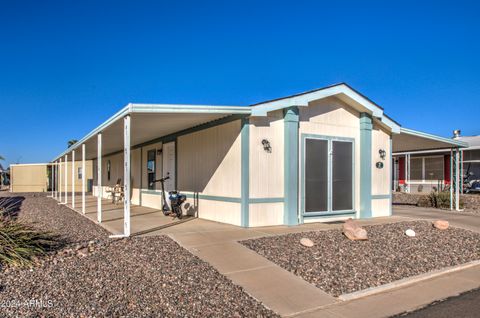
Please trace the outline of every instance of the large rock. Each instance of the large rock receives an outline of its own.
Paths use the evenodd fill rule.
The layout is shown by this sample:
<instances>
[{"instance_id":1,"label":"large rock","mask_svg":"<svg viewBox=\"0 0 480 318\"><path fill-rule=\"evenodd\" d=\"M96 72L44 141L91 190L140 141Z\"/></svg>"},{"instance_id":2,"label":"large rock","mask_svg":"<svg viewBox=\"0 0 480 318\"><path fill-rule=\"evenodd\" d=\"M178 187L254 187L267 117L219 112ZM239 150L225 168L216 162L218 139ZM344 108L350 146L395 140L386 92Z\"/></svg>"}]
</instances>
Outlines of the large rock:
<instances>
[{"instance_id":1,"label":"large rock","mask_svg":"<svg viewBox=\"0 0 480 318\"><path fill-rule=\"evenodd\" d=\"M343 226L343 232L346 237L351 240L366 240L368 239L367 232L364 228L360 227L356 222L351 219L347 219L349 220L346 220Z\"/></svg>"},{"instance_id":2,"label":"large rock","mask_svg":"<svg viewBox=\"0 0 480 318\"><path fill-rule=\"evenodd\" d=\"M416 235L415 231L411 229L407 229L405 232L405 234L409 237L415 237Z\"/></svg>"},{"instance_id":3,"label":"large rock","mask_svg":"<svg viewBox=\"0 0 480 318\"><path fill-rule=\"evenodd\" d=\"M300 240L300 244L306 247L313 247L314 245L313 241L307 238L303 238Z\"/></svg>"},{"instance_id":4,"label":"large rock","mask_svg":"<svg viewBox=\"0 0 480 318\"><path fill-rule=\"evenodd\" d=\"M433 222L433 226L438 229L441 230L446 230L449 226L449 222L445 220L437 220Z\"/></svg>"}]
</instances>

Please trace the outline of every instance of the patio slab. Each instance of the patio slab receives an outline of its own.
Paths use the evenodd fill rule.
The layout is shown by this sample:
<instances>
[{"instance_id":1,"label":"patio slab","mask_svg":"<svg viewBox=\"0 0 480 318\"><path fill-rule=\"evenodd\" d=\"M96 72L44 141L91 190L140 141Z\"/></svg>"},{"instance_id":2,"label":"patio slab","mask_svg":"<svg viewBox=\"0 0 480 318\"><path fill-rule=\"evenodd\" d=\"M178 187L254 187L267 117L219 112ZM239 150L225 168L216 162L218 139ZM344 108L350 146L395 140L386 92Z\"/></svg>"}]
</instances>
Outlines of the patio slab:
<instances>
[{"instance_id":1,"label":"patio slab","mask_svg":"<svg viewBox=\"0 0 480 318\"><path fill-rule=\"evenodd\" d=\"M102 223L97 223L97 197L96 197L87 194L85 202L86 203L85 216L94 222L103 227L114 235L123 234L124 224L124 209L122 203L114 204L110 200L102 199ZM138 233L143 233L151 231L155 231L160 227L164 227L185 221L185 219L179 220L169 216L165 216L161 210L151 208L142 206L131 205L131 235L135 235ZM77 195L75 198L75 211L81 214L81 196ZM66 205L70 208L72 208L71 201Z\"/></svg>"}]
</instances>

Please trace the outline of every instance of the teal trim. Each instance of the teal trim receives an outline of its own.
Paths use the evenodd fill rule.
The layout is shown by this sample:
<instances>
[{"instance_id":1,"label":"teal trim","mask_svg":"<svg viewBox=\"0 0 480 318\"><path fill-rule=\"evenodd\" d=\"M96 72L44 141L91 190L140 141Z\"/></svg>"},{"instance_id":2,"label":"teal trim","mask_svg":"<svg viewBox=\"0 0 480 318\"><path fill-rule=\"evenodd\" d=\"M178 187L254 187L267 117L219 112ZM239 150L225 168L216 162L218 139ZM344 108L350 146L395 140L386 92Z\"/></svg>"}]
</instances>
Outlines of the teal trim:
<instances>
[{"instance_id":1,"label":"teal trim","mask_svg":"<svg viewBox=\"0 0 480 318\"><path fill-rule=\"evenodd\" d=\"M371 193L372 185L372 124L372 119L370 115L366 113L361 113L360 116L360 218L368 218L372 217L372 210L371 205L372 197Z\"/></svg>"},{"instance_id":2,"label":"teal trim","mask_svg":"<svg viewBox=\"0 0 480 318\"><path fill-rule=\"evenodd\" d=\"M301 161L300 165L301 175L300 191L301 195L300 200L300 209L301 221L303 224L303 218L306 218L314 216L326 216L342 214L357 214L354 209L356 200L355 185L355 138L310 134L301 134ZM351 190L352 194L352 210L334 211L332 205L332 173L333 167L332 156L329 156L328 161L328 211L309 212L305 212L305 149L306 139L319 139L328 141L328 149L329 153L332 153L333 141L339 141L350 142L352 145L352 186Z\"/></svg>"},{"instance_id":3,"label":"teal trim","mask_svg":"<svg viewBox=\"0 0 480 318\"><path fill-rule=\"evenodd\" d=\"M247 115L239 114L235 114L211 121L207 123L196 126L182 130L172 134L156 138L137 145L133 146L133 149L150 145L159 142L166 143L171 141L175 141L178 137L196 132L217 126L234 121L244 119Z\"/></svg>"},{"instance_id":4,"label":"teal trim","mask_svg":"<svg viewBox=\"0 0 480 318\"><path fill-rule=\"evenodd\" d=\"M227 202L238 203L242 203L242 198L234 197L217 196L211 195L207 195L192 193L185 193L188 199L189 198L196 198L206 200L218 201ZM248 202L250 204L273 203L275 203L284 202L284 198L278 197L280 198L250 198Z\"/></svg>"},{"instance_id":5,"label":"teal trim","mask_svg":"<svg viewBox=\"0 0 480 318\"><path fill-rule=\"evenodd\" d=\"M372 195L371 198L372 200L379 199L389 199L391 198L391 194L386 194L382 195Z\"/></svg>"},{"instance_id":6,"label":"teal trim","mask_svg":"<svg viewBox=\"0 0 480 318\"><path fill-rule=\"evenodd\" d=\"M299 156L298 152L299 128L299 110L297 106L294 106L284 109L284 189L284 224L290 226L299 224L298 201L298 164Z\"/></svg>"},{"instance_id":7,"label":"teal trim","mask_svg":"<svg viewBox=\"0 0 480 318\"><path fill-rule=\"evenodd\" d=\"M233 197L217 196L209 195L205 195L193 193L184 193L187 197L188 198L207 200L216 201L228 202L237 203L241 203L241 198Z\"/></svg>"},{"instance_id":8,"label":"teal trim","mask_svg":"<svg viewBox=\"0 0 480 318\"><path fill-rule=\"evenodd\" d=\"M269 203L280 203L285 201L283 197L279 197L277 198L250 198L249 201L250 204L254 204Z\"/></svg>"},{"instance_id":9,"label":"teal trim","mask_svg":"<svg viewBox=\"0 0 480 318\"><path fill-rule=\"evenodd\" d=\"M242 227L249 227L249 172L249 151L250 147L249 142L250 133L249 128L250 130L249 120L246 118L242 119L241 136L241 223Z\"/></svg>"},{"instance_id":10,"label":"teal trim","mask_svg":"<svg viewBox=\"0 0 480 318\"><path fill-rule=\"evenodd\" d=\"M356 213L356 211L335 211L331 212L317 212L309 213L303 216L304 219L319 218L323 218L335 216L348 216L355 215Z\"/></svg>"}]
</instances>

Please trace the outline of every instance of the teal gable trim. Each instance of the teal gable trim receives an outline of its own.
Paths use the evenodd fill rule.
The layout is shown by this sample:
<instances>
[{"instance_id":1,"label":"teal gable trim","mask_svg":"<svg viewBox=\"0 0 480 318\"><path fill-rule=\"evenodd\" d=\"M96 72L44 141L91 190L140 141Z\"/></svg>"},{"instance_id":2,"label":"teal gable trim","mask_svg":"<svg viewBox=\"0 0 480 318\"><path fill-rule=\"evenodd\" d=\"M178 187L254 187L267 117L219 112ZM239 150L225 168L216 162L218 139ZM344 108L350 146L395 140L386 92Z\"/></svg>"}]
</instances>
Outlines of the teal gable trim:
<instances>
[{"instance_id":1,"label":"teal gable trim","mask_svg":"<svg viewBox=\"0 0 480 318\"><path fill-rule=\"evenodd\" d=\"M299 156L298 144L299 140L299 111L298 107L295 106L284 109L284 225L296 225L299 223L298 206L298 178Z\"/></svg>"},{"instance_id":2,"label":"teal gable trim","mask_svg":"<svg viewBox=\"0 0 480 318\"><path fill-rule=\"evenodd\" d=\"M250 175L249 166L249 154L250 144L249 146L250 129L249 120L246 118L242 119L241 136L241 223L242 227L249 227L249 173Z\"/></svg>"},{"instance_id":3,"label":"teal gable trim","mask_svg":"<svg viewBox=\"0 0 480 318\"><path fill-rule=\"evenodd\" d=\"M372 190L372 128L373 128L371 115L362 112L360 115L360 218L368 218L372 217L372 210L371 206L372 196L371 192Z\"/></svg>"}]
</instances>

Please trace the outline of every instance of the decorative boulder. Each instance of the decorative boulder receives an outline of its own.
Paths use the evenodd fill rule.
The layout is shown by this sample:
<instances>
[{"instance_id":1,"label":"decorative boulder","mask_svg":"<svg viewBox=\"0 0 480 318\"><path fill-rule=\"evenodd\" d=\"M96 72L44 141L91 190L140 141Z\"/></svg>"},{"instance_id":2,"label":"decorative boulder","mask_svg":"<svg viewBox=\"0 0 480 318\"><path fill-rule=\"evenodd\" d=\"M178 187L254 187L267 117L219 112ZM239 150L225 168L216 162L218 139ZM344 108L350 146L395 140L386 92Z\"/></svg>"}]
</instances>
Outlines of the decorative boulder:
<instances>
[{"instance_id":1,"label":"decorative boulder","mask_svg":"<svg viewBox=\"0 0 480 318\"><path fill-rule=\"evenodd\" d=\"M314 245L313 241L307 238L303 238L300 240L300 244L306 247L313 247Z\"/></svg>"},{"instance_id":2,"label":"decorative boulder","mask_svg":"<svg viewBox=\"0 0 480 318\"><path fill-rule=\"evenodd\" d=\"M367 232L364 228L361 227L355 222L351 219L347 219L349 220L346 220L343 226L343 233L348 239L353 240L366 240L368 239Z\"/></svg>"},{"instance_id":3,"label":"decorative boulder","mask_svg":"<svg viewBox=\"0 0 480 318\"><path fill-rule=\"evenodd\" d=\"M407 229L405 232L405 234L409 237L415 237L416 233L411 229Z\"/></svg>"},{"instance_id":4,"label":"decorative boulder","mask_svg":"<svg viewBox=\"0 0 480 318\"><path fill-rule=\"evenodd\" d=\"M437 220L433 222L433 226L438 229L441 230L446 230L449 226L449 222L445 220Z\"/></svg>"}]
</instances>

